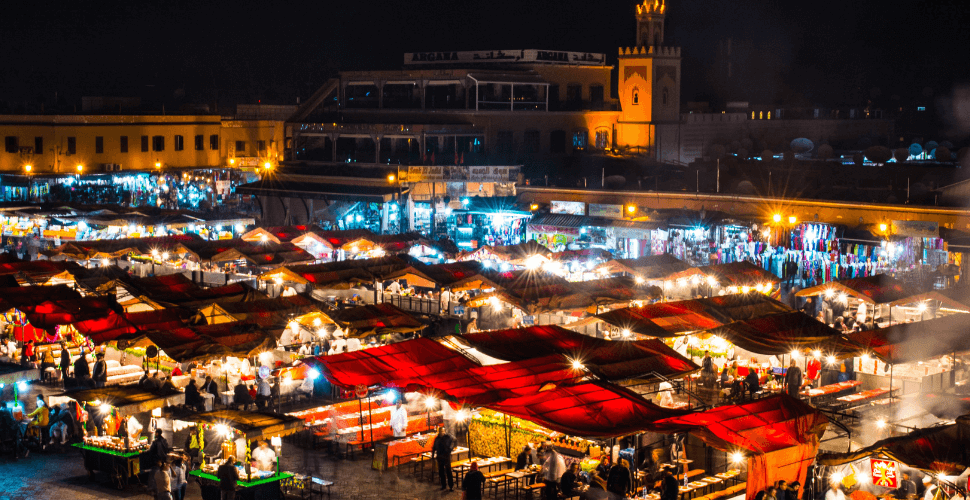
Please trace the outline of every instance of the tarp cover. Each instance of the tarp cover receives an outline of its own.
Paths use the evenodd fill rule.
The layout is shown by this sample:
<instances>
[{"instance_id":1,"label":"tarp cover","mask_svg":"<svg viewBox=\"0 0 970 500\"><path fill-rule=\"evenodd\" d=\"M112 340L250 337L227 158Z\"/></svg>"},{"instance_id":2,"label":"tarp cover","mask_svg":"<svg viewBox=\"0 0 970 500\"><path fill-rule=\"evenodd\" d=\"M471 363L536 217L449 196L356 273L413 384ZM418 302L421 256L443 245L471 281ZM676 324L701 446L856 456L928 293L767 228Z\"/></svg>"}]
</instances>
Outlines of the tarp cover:
<instances>
[{"instance_id":1,"label":"tarp cover","mask_svg":"<svg viewBox=\"0 0 970 500\"><path fill-rule=\"evenodd\" d=\"M853 452L843 453L827 453L818 455L818 464L832 466L844 464L875 455L883 455L907 465L935 474L960 475L970 466L970 416L961 416L954 424L917 430L905 435L888 438L877 442L870 446Z\"/></svg>"},{"instance_id":2,"label":"tarp cover","mask_svg":"<svg viewBox=\"0 0 970 500\"><path fill-rule=\"evenodd\" d=\"M689 269L688 264L670 254L643 256L636 259L617 259L611 260L597 267L597 270L604 269L612 273L627 273L642 278L647 281L664 279L672 274Z\"/></svg>"},{"instance_id":3,"label":"tarp cover","mask_svg":"<svg viewBox=\"0 0 970 500\"><path fill-rule=\"evenodd\" d=\"M698 275L714 277L720 287L734 286L739 287L745 286L754 287L760 284L770 283L772 284L779 283L781 279L768 271L756 265L746 261L691 268L671 275L666 279L673 280L683 279Z\"/></svg>"},{"instance_id":4,"label":"tarp cover","mask_svg":"<svg viewBox=\"0 0 970 500\"><path fill-rule=\"evenodd\" d=\"M943 317L910 323L901 323L880 329L851 333L847 336L848 340L888 363L904 363L927 360L950 354L970 351L970 336L966 335L969 316L963 313L958 313Z\"/></svg>"},{"instance_id":5,"label":"tarp cover","mask_svg":"<svg viewBox=\"0 0 970 500\"><path fill-rule=\"evenodd\" d=\"M811 406L785 394L781 394L743 404L723 406L697 413L660 420L652 424L653 429L660 432L690 432L716 448L726 451L742 449L754 453L766 453L817 441L824 432L828 421L826 417Z\"/></svg>"},{"instance_id":6,"label":"tarp cover","mask_svg":"<svg viewBox=\"0 0 970 500\"><path fill-rule=\"evenodd\" d=\"M273 331L268 331L256 324L247 322L233 322L204 326L189 326L165 331L153 330L147 333L148 338L173 359L180 362L192 360L201 360L225 356L248 357L276 347L276 336Z\"/></svg>"},{"instance_id":7,"label":"tarp cover","mask_svg":"<svg viewBox=\"0 0 970 500\"><path fill-rule=\"evenodd\" d=\"M111 341L132 340L151 330L170 330L182 327L194 313L190 310L179 308L171 308L157 310L122 314L112 311L105 317L75 322L73 326L83 335L89 337L96 345Z\"/></svg>"},{"instance_id":8,"label":"tarp cover","mask_svg":"<svg viewBox=\"0 0 970 500\"><path fill-rule=\"evenodd\" d=\"M741 348L754 353L766 355L782 355L796 350L820 350L827 355L834 355L841 358L859 352L859 348L842 337L841 333L801 312L787 312L731 323L708 331L724 338Z\"/></svg>"},{"instance_id":9,"label":"tarp cover","mask_svg":"<svg viewBox=\"0 0 970 500\"><path fill-rule=\"evenodd\" d=\"M299 418L286 415L279 415L226 409L203 413L180 415L176 418L184 421L226 425L244 434L248 440L268 440L273 437L278 436L282 437L300 431L304 426L304 421Z\"/></svg>"},{"instance_id":10,"label":"tarp cover","mask_svg":"<svg viewBox=\"0 0 970 500\"><path fill-rule=\"evenodd\" d=\"M331 314L331 318L342 327L348 330L348 335L359 337L389 333L408 333L423 329L425 325L406 312L388 303L359 306L348 309L339 310Z\"/></svg>"},{"instance_id":11,"label":"tarp cover","mask_svg":"<svg viewBox=\"0 0 970 500\"><path fill-rule=\"evenodd\" d=\"M702 299L650 304L643 306L618 309L597 315L597 317L610 324L644 335L656 337L670 337L693 331L711 329L735 321L751 319L791 311L789 307L760 293L735 294Z\"/></svg>"},{"instance_id":12,"label":"tarp cover","mask_svg":"<svg viewBox=\"0 0 970 500\"><path fill-rule=\"evenodd\" d=\"M813 287L807 288L797 292L795 296L806 297L824 294L830 289L835 293L844 293L871 304L882 304L894 302L914 296L916 292L900 281L886 274L881 274L873 276L834 281Z\"/></svg>"},{"instance_id":13,"label":"tarp cover","mask_svg":"<svg viewBox=\"0 0 970 500\"><path fill-rule=\"evenodd\" d=\"M351 389L357 385L384 385L396 380L403 379L414 380L426 376L458 370L469 369L477 366L471 360L431 339L421 338L364 350L319 357L316 359L321 363L327 379L333 384Z\"/></svg>"},{"instance_id":14,"label":"tarp cover","mask_svg":"<svg viewBox=\"0 0 970 500\"><path fill-rule=\"evenodd\" d=\"M584 335L553 325L546 325L517 329L501 330L470 334L466 334L463 338L487 355L504 360L515 361L556 354L580 361L587 368L606 380L618 380L643 377L649 374L655 373L667 378L677 378L697 370L698 366L658 340L630 341L609 341Z\"/></svg>"}]
</instances>

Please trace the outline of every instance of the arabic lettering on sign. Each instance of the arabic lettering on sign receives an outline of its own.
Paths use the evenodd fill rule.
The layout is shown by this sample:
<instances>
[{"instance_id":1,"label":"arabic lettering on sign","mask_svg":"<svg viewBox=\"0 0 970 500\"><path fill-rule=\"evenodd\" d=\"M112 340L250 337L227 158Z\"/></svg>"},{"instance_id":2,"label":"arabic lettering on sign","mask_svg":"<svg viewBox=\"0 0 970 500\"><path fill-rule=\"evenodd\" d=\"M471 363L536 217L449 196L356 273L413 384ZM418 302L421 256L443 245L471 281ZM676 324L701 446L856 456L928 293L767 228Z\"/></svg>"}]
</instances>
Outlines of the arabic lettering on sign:
<instances>
[{"instance_id":1,"label":"arabic lettering on sign","mask_svg":"<svg viewBox=\"0 0 970 500\"><path fill-rule=\"evenodd\" d=\"M461 63L492 64L527 63L551 63L575 65L604 65L606 61L606 55L601 53L592 53L527 49L517 49L513 50L467 51L447 51L404 53L404 65L450 64Z\"/></svg>"},{"instance_id":2,"label":"arabic lettering on sign","mask_svg":"<svg viewBox=\"0 0 970 500\"><path fill-rule=\"evenodd\" d=\"M898 463L894 461L889 460L871 459L871 465L872 481L874 485L895 489L899 487Z\"/></svg>"}]
</instances>

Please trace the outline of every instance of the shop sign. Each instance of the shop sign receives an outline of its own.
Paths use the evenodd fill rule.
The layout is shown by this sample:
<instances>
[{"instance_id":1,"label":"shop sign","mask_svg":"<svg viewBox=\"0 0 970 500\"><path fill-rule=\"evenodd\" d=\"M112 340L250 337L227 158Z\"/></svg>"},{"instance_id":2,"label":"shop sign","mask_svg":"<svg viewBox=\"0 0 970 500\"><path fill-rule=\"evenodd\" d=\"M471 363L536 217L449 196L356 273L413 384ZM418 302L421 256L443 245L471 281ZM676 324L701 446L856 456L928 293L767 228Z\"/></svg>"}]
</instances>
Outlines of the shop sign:
<instances>
[{"instance_id":1,"label":"shop sign","mask_svg":"<svg viewBox=\"0 0 970 500\"><path fill-rule=\"evenodd\" d=\"M600 53L593 53L528 49L513 49L509 50L471 51L449 51L404 53L404 65L429 65L467 63L508 65L513 63L518 64L551 63L573 65L605 65L606 54Z\"/></svg>"},{"instance_id":2,"label":"shop sign","mask_svg":"<svg viewBox=\"0 0 970 500\"><path fill-rule=\"evenodd\" d=\"M535 316L531 315L529 315L523 317L523 324L529 326L533 326L535 323Z\"/></svg>"},{"instance_id":3,"label":"shop sign","mask_svg":"<svg viewBox=\"0 0 970 500\"><path fill-rule=\"evenodd\" d=\"M614 219L623 219L623 209L622 205L596 204L589 203L589 216L594 217L600 217Z\"/></svg>"},{"instance_id":4,"label":"shop sign","mask_svg":"<svg viewBox=\"0 0 970 500\"><path fill-rule=\"evenodd\" d=\"M586 206L584 202L557 201L553 200L550 205L550 213L555 214L585 215Z\"/></svg>"},{"instance_id":5,"label":"shop sign","mask_svg":"<svg viewBox=\"0 0 970 500\"><path fill-rule=\"evenodd\" d=\"M876 459L870 459L871 465L872 484L892 489L895 489L899 487L898 463L896 461Z\"/></svg>"},{"instance_id":6,"label":"shop sign","mask_svg":"<svg viewBox=\"0 0 970 500\"><path fill-rule=\"evenodd\" d=\"M521 169L519 166L471 166L453 165L449 166L433 165L425 165L421 166L408 166L406 176L400 180L412 183L422 182L443 181L502 182L515 182Z\"/></svg>"},{"instance_id":7,"label":"shop sign","mask_svg":"<svg viewBox=\"0 0 970 500\"><path fill-rule=\"evenodd\" d=\"M357 384L355 387L355 393L358 398L363 398L367 397L368 393L368 389L367 385L363 384Z\"/></svg>"},{"instance_id":8,"label":"shop sign","mask_svg":"<svg viewBox=\"0 0 970 500\"><path fill-rule=\"evenodd\" d=\"M465 312L465 307L463 306L454 306L453 309L453 314L457 316L463 316Z\"/></svg>"},{"instance_id":9,"label":"shop sign","mask_svg":"<svg viewBox=\"0 0 970 500\"><path fill-rule=\"evenodd\" d=\"M939 226L937 222L933 221L892 221L892 234L907 237L934 238L939 238Z\"/></svg>"}]
</instances>

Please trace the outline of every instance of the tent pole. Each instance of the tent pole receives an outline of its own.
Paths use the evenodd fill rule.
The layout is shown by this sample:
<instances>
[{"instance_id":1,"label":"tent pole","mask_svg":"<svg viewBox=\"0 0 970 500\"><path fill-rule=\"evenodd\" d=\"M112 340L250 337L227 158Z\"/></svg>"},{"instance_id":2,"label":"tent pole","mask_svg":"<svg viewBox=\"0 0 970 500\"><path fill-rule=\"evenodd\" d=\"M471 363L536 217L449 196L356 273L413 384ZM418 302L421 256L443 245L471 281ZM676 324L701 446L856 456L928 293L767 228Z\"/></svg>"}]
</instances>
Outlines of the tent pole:
<instances>
[{"instance_id":1,"label":"tent pole","mask_svg":"<svg viewBox=\"0 0 970 500\"><path fill-rule=\"evenodd\" d=\"M893 395L893 364L890 364L890 377L889 400L889 417L894 420L892 409ZM892 361L891 355L889 360Z\"/></svg>"},{"instance_id":2,"label":"tent pole","mask_svg":"<svg viewBox=\"0 0 970 500\"><path fill-rule=\"evenodd\" d=\"M374 448L373 421L372 406L369 401L369 410L368 408L369 414L370 430L371 446L372 451Z\"/></svg>"}]
</instances>

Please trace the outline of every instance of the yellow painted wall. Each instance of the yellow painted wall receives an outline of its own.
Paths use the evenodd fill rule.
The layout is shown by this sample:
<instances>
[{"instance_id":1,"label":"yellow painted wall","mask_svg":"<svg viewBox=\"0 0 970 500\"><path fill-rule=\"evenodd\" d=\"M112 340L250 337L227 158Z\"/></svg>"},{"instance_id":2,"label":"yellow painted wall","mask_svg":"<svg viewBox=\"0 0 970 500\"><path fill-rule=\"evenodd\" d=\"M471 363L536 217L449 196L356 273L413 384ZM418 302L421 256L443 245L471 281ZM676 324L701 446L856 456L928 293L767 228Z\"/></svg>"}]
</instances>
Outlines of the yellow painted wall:
<instances>
[{"instance_id":1,"label":"yellow painted wall","mask_svg":"<svg viewBox=\"0 0 970 500\"><path fill-rule=\"evenodd\" d=\"M282 159L284 144L284 122L268 120L224 120L222 124L221 134L223 138L220 153L223 160L234 159L234 166L253 166L257 164L261 165L267 161L275 163ZM266 147L265 153L257 150L258 141L265 141ZM235 148L238 141L245 142L246 150L241 152Z\"/></svg>"}]
</instances>

